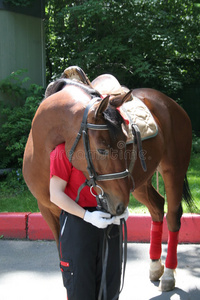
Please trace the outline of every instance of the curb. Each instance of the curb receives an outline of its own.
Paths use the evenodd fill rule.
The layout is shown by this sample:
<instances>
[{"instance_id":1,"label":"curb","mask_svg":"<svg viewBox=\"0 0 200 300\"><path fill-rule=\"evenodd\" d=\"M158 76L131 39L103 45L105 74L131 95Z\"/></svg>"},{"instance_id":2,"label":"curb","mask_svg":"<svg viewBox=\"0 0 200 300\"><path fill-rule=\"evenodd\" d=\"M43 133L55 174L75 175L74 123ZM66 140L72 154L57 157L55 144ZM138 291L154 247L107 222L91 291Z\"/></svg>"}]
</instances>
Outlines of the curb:
<instances>
[{"instance_id":1,"label":"curb","mask_svg":"<svg viewBox=\"0 0 200 300\"><path fill-rule=\"evenodd\" d=\"M29 213L0 213L0 236L2 236L5 238L11 238L26 239L27 237L27 227L28 217Z\"/></svg>"},{"instance_id":2,"label":"curb","mask_svg":"<svg viewBox=\"0 0 200 300\"><path fill-rule=\"evenodd\" d=\"M41 213L33 213L29 215L28 229L28 233L27 235L29 240L54 240L53 234L52 233L48 225L42 216Z\"/></svg>"},{"instance_id":3,"label":"curb","mask_svg":"<svg viewBox=\"0 0 200 300\"><path fill-rule=\"evenodd\" d=\"M42 217L41 213L31 213L28 212L24 213L0 213L0 236L6 239L16 239L39 240L54 240L53 235L46 222ZM130 215L127 221L128 241L131 242L150 242L150 233L151 219L150 215L146 214L130 214ZM181 221L181 228L179 236L179 243L200 243L200 215L196 214L183 214ZM166 216L163 222L163 242L167 242L168 235L167 232L167 227Z\"/></svg>"}]
</instances>

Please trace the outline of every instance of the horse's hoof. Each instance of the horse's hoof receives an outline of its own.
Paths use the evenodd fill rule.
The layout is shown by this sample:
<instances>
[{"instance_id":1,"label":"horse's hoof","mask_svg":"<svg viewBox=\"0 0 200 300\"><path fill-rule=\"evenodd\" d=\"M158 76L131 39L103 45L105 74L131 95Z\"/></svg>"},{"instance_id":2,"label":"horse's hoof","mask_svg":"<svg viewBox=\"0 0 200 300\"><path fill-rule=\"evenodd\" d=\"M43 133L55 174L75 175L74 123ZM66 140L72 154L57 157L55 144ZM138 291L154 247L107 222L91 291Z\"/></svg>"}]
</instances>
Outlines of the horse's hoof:
<instances>
[{"instance_id":1,"label":"horse's hoof","mask_svg":"<svg viewBox=\"0 0 200 300\"><path fill-rule=\"evenodd\" d=\"M157 261L152 261L150 262L149 277L151 281L158 281L163 274L164 272L164 266L161 261L162 260L155 260Z\"/></svg>"},{"instance_id":2,"label":"horse's hoof","mask_svg":"<svg viewBox=\"0 0 200 300\"><path fill-rule=\"evenodd\" d=\"M175 287L175 270L173 269L166 268L164 273L161 279L159 287L159 290L163 292L170 291L174 289Z\"/></svg>"}]
</instances>

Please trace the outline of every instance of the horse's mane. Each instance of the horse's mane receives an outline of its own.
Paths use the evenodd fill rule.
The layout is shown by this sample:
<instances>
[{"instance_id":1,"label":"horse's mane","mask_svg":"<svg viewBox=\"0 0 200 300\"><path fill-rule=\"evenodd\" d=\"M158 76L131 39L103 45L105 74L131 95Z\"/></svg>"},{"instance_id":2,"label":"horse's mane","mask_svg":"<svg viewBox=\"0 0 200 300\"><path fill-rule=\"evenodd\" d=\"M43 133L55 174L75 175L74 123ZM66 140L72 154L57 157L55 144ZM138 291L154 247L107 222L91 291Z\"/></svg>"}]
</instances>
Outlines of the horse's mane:
<instances>
[{"instance_id":1,"label":"horse's mane","mask_svg":"<svg viewBox=\"0 0 200 300\"><path fill-rule=\"evenodd\" d=\"M96 90L82 83L75 80L68 79L64 78L61 78L49 84L45 92L45 98L46 98L57 92L61 91L66 85L73 85L78 87L84 90L85 92L93 97L100 97L100 93Z\"/></svg>"}]
</instances>

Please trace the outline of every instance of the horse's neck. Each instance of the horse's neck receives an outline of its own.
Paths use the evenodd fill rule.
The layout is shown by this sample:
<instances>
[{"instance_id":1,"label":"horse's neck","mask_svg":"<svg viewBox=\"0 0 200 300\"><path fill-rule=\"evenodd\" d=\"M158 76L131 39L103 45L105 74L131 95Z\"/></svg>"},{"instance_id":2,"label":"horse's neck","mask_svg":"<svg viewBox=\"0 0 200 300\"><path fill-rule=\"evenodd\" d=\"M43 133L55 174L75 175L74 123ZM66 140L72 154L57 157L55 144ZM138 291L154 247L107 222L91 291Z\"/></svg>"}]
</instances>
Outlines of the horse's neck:
<instances>
[{"instance_id":1,"label":"horse's neck","mask_svg":"<svg viewBox=\"0 0 200 300\"><path fill-rule=\"evenodd\" d=\"M81 123L78 116L82 114L81 105L79 111L77 103L74 103L70 102L63 105L62 101L56 101L56 106L52 99L47 100L41 104L37 111L32 124L32 135L33 139L34 147L39 150L44 149L49 152L53 150L57 145L62 143L67 142L69 146L72 144L75 138L75 134L79 129L79 123Z\"/></svg>"}]
</instances>

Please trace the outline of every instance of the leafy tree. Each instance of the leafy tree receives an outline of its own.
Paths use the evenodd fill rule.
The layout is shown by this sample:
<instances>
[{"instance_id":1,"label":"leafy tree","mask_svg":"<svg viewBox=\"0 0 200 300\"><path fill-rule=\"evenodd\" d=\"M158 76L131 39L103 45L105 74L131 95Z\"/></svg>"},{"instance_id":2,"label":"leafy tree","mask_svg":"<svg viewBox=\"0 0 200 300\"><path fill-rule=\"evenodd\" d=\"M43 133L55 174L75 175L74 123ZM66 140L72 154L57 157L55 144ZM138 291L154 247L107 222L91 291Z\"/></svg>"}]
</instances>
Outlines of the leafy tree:
<instances>
[{"instance_id":1,"label":"leafy tree","mask_svg":"<svg viewBox=\"0 0 200 300\"><path fill-rule=\"evenodd\" d=\"M138 1L129 0L119 1L115 0L107 1L102 0L74 1L58 1L52 0L47 2L46 9L47 74L49 81L59 75L68 65L78 65L86 71L91 79L103 73L111 73L117 77L121 83L131 88L145 86L153 87L173 95L185 82L195 83L199 77L199 70L197 66L199 59L199 11L192 0L144 0ZM194 71L196 76L193 76Z\"/></svg>"}]
</instances>

